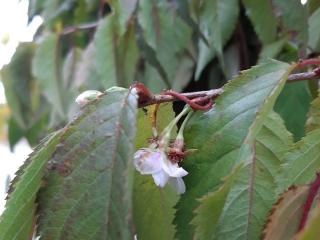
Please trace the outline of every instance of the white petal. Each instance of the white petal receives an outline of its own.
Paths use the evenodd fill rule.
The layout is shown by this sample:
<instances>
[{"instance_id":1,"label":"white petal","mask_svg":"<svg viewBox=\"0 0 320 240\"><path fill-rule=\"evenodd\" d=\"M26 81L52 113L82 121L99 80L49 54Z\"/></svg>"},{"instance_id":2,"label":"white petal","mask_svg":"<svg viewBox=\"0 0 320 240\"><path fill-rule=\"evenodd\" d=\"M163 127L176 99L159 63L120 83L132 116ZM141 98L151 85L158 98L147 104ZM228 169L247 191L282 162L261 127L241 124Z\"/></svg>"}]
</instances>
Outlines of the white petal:
<instances>
[{"instance_id":1,"label":"white petal","mask_svg":"<svg viewBox=\"0 0 320 240\"><path fill-rule=\"evenodd\" d=\"M152 174L152 176L156 185L160 187L164 187L165 185L168 181L170 177L169 176L166 172L162 171L159 172L154 174Z\"/></svg>"},{"instance_id":2,"label":"white petal","mask_svg":"<svg viewBox=\"0 0 320 240\"><path fill-rule=\"evenodd\" d=\"M160 152L158 151L153 151L149 149L144 148L137 151L134 156L134 165L137 170L142 174L151 174L156 173L162 170L160 158Z\"/></svg>"},{"instance_id":3,"label":"white petal","mask_svg":"<svg viewBox=\"0 0 320 240\"><path fill-rule=\"evenodd\" d=\"M183 194L185 192L186 188L186 187L183 180L181 179L183 178L179 178L179 177L177 178L170 178L169 181L170 183L174 188L177 192L179 194Z\"/></svg>"},{"instance_id":4,"label":"white petal","mask_svg":"<svg viewBox=\"0 0 320 240\"><path fill-rule=\"evenodd\" d=\"M186 171L181 167L179 167L177 163L173 163L166 158L167 157L162 156L162 167L165 172L171 177L182 177L187 175L189 173Z\"/></svg>"}]
</instances>

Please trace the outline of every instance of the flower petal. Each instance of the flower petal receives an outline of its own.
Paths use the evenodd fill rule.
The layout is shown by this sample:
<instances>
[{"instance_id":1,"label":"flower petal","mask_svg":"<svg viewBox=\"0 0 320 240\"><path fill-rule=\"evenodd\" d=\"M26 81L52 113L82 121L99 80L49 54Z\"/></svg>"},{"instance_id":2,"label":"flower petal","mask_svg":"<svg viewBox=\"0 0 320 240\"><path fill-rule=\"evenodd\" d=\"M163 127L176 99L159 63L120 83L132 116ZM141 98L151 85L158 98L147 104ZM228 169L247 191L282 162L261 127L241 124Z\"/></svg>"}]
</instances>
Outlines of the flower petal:
<instances>
[{"instance_id":1,"label":"flower petal","mask_svg":"<svg viewBox=\"0 0 320 240\"><path fill-rule=\"evenodd\" d=\"M134 156L134 165L137 170L142 174L151 174L156 173L162 170L161 162L160 159L160 155L161 155L159 151L153 151L149 149L144 148L137 151Z\"/></svg>"},{"instance_id":2,"label":"flower petal","mask_svg":"<svg viewBox=\"0 0 320 240\"><path fill-rule=\"evenodd\" d=\"M166 156L162 156L161 163L162 161L162 169L171 177L182 177L187 175L189 173L186 171L181 167L179 167L177 163L172 163L172 162L168 160Z\"/></svg>"},{"instance_id":3,"label":"flower petal","mask_svg":"<svg viewBox=\"0 0 320 240\"><path fill-rule=\"evenodd\" d=\"M179 178L171 178L170 177L169 182L174 188L177 192L179 194L183 194L185 192L186 188L185 184L182 178L178 177Z\"/></svg>"},{"instance_id":4,"label":"flower petal","mask_svg":"<svg viewBox=\"0 0 320 240\"><path fill-rule=\"evenodd\" d=\"M164 187L165 185L168 181L170 177L169 176L166 172L162 171L159 172L154 174L152 174L152 176L156 185L160 187Z\"/></svg>"}]
</instances>

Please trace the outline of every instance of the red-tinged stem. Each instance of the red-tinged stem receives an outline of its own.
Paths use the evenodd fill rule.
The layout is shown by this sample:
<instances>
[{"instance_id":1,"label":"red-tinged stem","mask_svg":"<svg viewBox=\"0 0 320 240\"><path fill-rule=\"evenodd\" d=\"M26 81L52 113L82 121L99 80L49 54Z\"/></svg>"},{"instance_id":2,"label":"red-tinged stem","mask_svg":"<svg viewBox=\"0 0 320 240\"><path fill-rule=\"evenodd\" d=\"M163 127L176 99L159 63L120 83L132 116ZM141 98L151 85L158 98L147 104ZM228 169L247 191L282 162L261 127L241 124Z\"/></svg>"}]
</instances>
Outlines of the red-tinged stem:
<instances>
[{"instance_id":1,"label":"red-tinged stem","mask_svg":"<svg viewBox=\"0 0 320 240\"><path fill-rule=\"evenodd\" d=\"M320 173L317 173L317 176L315 180L310 185L310 186L307 198L304 204L303 209L302 217L301 217L299 225L298 232L302 230L303 230L304 227L307 221L309 213L315 198L317 194L320 187Z\"/></svg>"},{"instance_id":2,"label":"red-tinged stem","mask_svg":"<svg viewBox=\"0 0 320 240\"><path fill-rule=\"evenodd\" d=\"M223 91L222 87L217 89L212 89L207 91L203 91L184 93L180 93L180 96L184 96L190 100L196 99L197 98L204 97L210 99L214 99L220 95ZM171 95L155 94L150 100L141 104L139 102L139 107L143 107L155 104L170 102L181 100ZM201 102L200 100L196 102L198 103Z\"/></svg>"},{"instance_id":3,"label":"red-tinged stem","mask_svg":"<svg viewBox=\"0 0 320 240\"><path fill-rule=\"evenodd\" d=\"M313 58L309 59L305 59L299 60L297 67L304 67L310 65L320 65L320 58Z\"/></svg>"},{"instance_id":4,"label":"red-tinged stem","mask_svg":"<svg viewBox=\"0 0 320 240\"><path fill-rule=\"evenodd\" d=\"M203 105L198 104L197 102L189 99L189 98L182 94L174 91L173 90L170 90L163 92L162 95L169 95L178 99L184 102L190 106L193 110L201 110L205 111L210 109L211 108L213 103L211 98L208 98L207 104Z\"/></svg>"},{"instance_id":5,"label":"red-tinged stem","mask_svg":"<svg viewBox=\"0 0 320 240\"><path fill-rule=\"evenodd\" d=\"M144 107L150 105L176 101L180 100L185 102L190 105L193 109L198 110L208 110L212 105L211 101L219 96L223 91L222 87L217 89L213 89L205 91L194 92L184 93L178 93L171 90L164 92L160 94L150 95L147 91L143 91L145 96L150 96L148 97L139 99L139 107ZM291 74L288 76L287 83L291 83L299 81L310 80L316 80L320 78L320 67L313 69L313 71ZM320 65L320 58L318 59L309 59L303 60L296 66L299 67L309 65L318 64ZM206 106L202 104L207 103Z\"/></svg>"}]
</instances>

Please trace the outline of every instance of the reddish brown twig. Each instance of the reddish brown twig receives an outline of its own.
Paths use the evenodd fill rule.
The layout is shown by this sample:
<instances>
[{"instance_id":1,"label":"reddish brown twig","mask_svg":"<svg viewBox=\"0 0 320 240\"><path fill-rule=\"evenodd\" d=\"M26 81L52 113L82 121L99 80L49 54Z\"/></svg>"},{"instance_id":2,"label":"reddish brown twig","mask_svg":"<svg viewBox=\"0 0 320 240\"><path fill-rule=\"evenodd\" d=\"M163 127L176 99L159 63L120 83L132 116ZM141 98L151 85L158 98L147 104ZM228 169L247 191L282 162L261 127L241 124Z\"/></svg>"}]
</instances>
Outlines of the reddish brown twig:
<instances>
[{"instance_id":1,"label":"reddish brown twig","mask_svg":"<svg viewBox=\"0 0 320 240\"><path fill-rule=\"evenodd\" d=\"M308 59L300 59L297 65L297 67L304 67L310 65L320 65L320 58L312 58Z\"/></svg>"},{"instance_id":2,"label":"reddish brown twig","mask_svg":"<svg viewBox=\"0 0 320 240\"><path fill-rule=\"evenodd\" d=\"M213 103L212 102L212 98L205 98L207 99L207 103L204 105L199 104L196 100L201 97L195 98L192 100L188 98L188 97L184 95L179 93L172 90L169 90L164 92L163 91L162 95L169 95L175 97L175 98L180 100L184 102L190 106L193 110L200 110L205 111L211 108ZM203 96L202 98L204 98ZM203 99L202 100L203 102Z\"/></svg>"},{"instance_id":3,"label":"reddish brown twig","mask_svg":"<svg viewBox=\"0 0 320 240\"><path fill-rule=\"evenodd\" d=\"M214 99L220 95L223 91L222 87L218 89L212 89L207 91L203 91L184 93L180 93L181 96L184 96L191 100L197 98L201 97L205 97L209 99ZM171 95L156 94L147 102L145 102L141 104L139 104L139 107L144 107L150 105L152 105L158 103L162 103L169 102L178 101L179 99Z\"/></svg>"},{"instance_id":4,"label":"reddish brown twig","mask_svg":"<svg viewBox=\"0 0 320 240\"><path fill-rule=\"evenodd\" d=\"M317 177L316 178L310 185L310 186L307 198L304 204L303 209L302 217L301 217L298 229L298 232L301 231L304 227L307 221L308 216L313 203L316 196L320 187L320 173L317 173Z\"/></svg>"},{"instance_id":5,"label":"reddish brown twig","mask_svg":"<svg viewBox=\"0 0 320 240\"><path fill-rule=\"evenodd\" d=\"M197 110L208 110L212 105L212 101L210 102L209 99L213 100L217 97L224 91L221 87L217 89L213 89L205 91L192 92L186 93L178 93L170 90L162 93L153 95L149 91L144 93L140 92L140 95L144 96L143 99L139 100L139 107L144 107L150 105L176 101L180 100L185 102ZM290 74L288 77L287 82L290 83L307 80L315 80L320 78L320 67L313 69L313 71L300 73ZM320 59L307 59L299 62L297 66L298 67L309 65L313 65L317 64L320 65ZM207 103L207 106L202 104Z\"/></svg>"},{"instance_id":6,"label":"reddish brown twig","mask_svg":"<svg viewBox=\"0 0 320 240\"><path fill-rule=\"evenodd\" d=\"M212 98L204 97L197 97L199 98L195 98L191 100L192 102L197 103L197 104L202 106L203 108L203 110L207 110L211 108L212 108L213 104L214 104ZM198 109L193 109L196 110Z\"/></svg>"}]
</instances>

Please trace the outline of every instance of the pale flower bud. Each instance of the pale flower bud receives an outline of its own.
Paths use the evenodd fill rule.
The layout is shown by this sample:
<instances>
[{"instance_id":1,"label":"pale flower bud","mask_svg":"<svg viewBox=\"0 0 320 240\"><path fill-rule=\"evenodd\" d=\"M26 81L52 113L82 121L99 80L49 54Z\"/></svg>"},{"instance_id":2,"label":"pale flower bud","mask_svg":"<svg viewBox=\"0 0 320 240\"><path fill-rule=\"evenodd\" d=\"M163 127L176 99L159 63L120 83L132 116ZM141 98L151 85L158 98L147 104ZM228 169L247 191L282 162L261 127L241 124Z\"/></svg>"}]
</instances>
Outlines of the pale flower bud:
<instances>
[{"instance_id":1,"label":"pale flower bud","mask_svg":"<svg viewBox=\"0 0 320 240\"><path fill-rule=\"evenodd\" d=\"M94 100L103 93L99 92L101 91L93 90L89 90L84 92L83 92L79 95L78 96L75 101L76 103L80 105L80 107L86 106L85 105L93 100Z\"/></svg>"}]
</instances>

